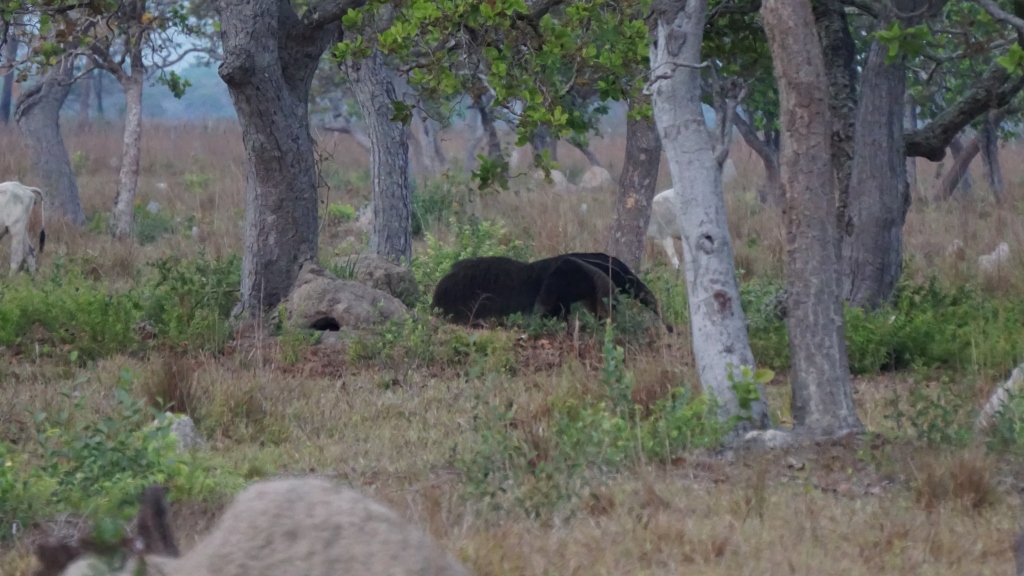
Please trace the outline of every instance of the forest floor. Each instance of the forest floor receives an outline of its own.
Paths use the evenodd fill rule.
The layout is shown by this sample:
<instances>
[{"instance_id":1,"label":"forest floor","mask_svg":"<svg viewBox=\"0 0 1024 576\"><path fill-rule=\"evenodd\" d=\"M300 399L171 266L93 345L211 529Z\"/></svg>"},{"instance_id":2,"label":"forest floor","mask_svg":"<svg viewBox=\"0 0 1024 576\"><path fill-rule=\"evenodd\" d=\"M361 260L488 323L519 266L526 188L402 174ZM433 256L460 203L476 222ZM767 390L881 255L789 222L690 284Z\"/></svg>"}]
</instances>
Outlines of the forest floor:
<instances>
[{"instance_id":1,"label":"forest floor","mask_svg":"<svg viewBox=\"0 0 1024 576\"><path fill-rule=\"evenodd\" d=\"M208 530L225 504L247 482L277 475L321 474L351 485L391 505L427 531L477 575L763 574L936 574L1003 575L1013 573L1012 544L1022 520L1024 420L1005 414L990 433L975 435L971 423L978 408L1024 355L1024 151L1009 143L1001 151L1008 191L1002 205L992 202L979 169L972 192L950 201L930 200L936 164L918 160L919 183L905 229L906 279L895 305L873 314L847 313L847 331L857 411L868 432L861 437L771 453L722 450L714 443L720 432L699 389L688 332L685 285L657 244L649 243L643 274L678 330L674 334L624 321L608 339L623 348L620 366L601 326L585 318L568 328L527 321L508 329L466 330L425 318L385 327L342 346L317 343L317 335L269 326L235 340L223 320L238 275L246 169L239 131L234 124L149 125L144 128L137 239L119 243L103 232L117 186L119 127L99 125L65 136L90 224L79 230L51 220L39 276L0 280L0 461L0 576L27 576L35 568L30 546L46 534L70 532L96 510L128 516L154 449L139 432L167 402L193 417L207 447L176 463L157 462L157 475L172 486L173 516L179 546L186 552ZM417 190L418 227L414 268L428 280L469 249L542 257L557 253L601 250L614 207L614 188L560 192L522 177L512 182L517 191L476 198L463 176L428 181ZM732 153L739 175L726 186L729 220L757 364L776 371L766 389L774 424L791 424L785 326L760 307L781 287L785 241L781 217L755 201L762 168L751 151L738 142ZM350 213L370 200L366 152L346 136L322 137L323 204L320 255L328 269L366 244ZM14 129L0 134L0 168L6 180L34 181ZM976 260L1003 241L1011 245L1011 262L994 276L978 277ZM617 179L624 141L611 137L593 140L592 149ZM560 163L571 182L586 168L582 155L563 145ZM465 135L449 134L443 144L450 158L462 158ZM624 417L614 409L624 388L639 410ZM140 317L156 326L156 336L138 329ZM659 191L671 185L663 160ZM0 244L0 262L7 262L7 242ZM957 238L965 251L946 252ZM473 224L473 216L501 226Z\"/></svg>"}]
</instances>

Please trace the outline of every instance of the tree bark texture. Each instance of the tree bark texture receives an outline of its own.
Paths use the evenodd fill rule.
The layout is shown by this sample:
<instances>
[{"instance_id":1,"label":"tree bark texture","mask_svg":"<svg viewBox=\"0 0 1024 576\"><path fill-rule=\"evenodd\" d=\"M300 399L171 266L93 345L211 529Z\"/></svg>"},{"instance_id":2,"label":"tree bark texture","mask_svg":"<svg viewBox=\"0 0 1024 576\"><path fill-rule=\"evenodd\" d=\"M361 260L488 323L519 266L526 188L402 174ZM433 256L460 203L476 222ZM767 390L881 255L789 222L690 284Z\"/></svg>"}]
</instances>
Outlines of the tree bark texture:
<instances>
[{"instance_id":1,"label":"tree bark texture","mask_svg":"<svg viewBox=\"0 0 1024 576\"><path fill-rule=\"evenodd\" d=\"M661 155L661 141L653 118L637 119L628 116L627 121L625 158L619 180L615 216L608 234L607 251L620 259L633 269L639 269L643 259L646 243L646 235L651 215L651 204L656 191ZM630 102L632 108L639 108L638 103Z\"/></svg>"},{"instance_id":2,"label":"tree bark texture","mask_svg":"<svg viewBox=\"0 0 1024 576\"><path fill-rule=\"evenodd\" d=\"M478 131L467 147L465 155L464 165L467 170L475 168L477 164L477 150L482 142L487 144L485 157L492 160L498 160L502 158L501 144L492 113L489 106L493 100L493 95L486 94L474 98L470 108L478 113L479 121Z\"/></svg>"},{"instance_id":3,"label":"tree bark texture","mask_svg":"<svg viewBox=\"0 0 1024 576\"><path fill-rule=\"evenodd\" d=\"M67 59L61 59L43 75L39 82L22 93L15 106L14 117L31 156L33 168L39 187L46 192L47 210L52 212L55 208L69 222L77 226L83 225L86 220L81 204L77 183L60 129L60 111L70 91L74 73L73 62Z\"/></svg>"},{"instance_id":4,"label":"tree bark texture","mask_svg":"<svg viewBox=\"0 0 1024 576\"><path fill-rule=\"evenodd\" d=\"M300 20L288 0L217 0L215 5L220 19L224 58L217 71L228 87L238 116L248 160L241 290L241 298L235 314L246 313L255 318L274 308L287 296L302 265L317 258L317 172L308 115L309 93L314 72L325 49L339 38L339 18L347 9L359 7L363 2L321 2L309 7Z\"/></svg>"},{"instance_id":5,"label":"tree bark texture","mask_svg":"<svg viewBox=\"0 0 1024 576\"><path fill-rule=\"evenodd\" d=\"M411 261L411 192L408 176L408 142L401 124L390 121L394 111L391 104L396 98L396 92L385 67L382 54L375 50L369 57L359 62L348 63L345 68L367 127L371 143L371 166L372 200L374 213L373 228L370 239L370 251L395 263L408 266Z\"/></svg>"},{"instance_id":6,"label":"tree bark texture","mask_svg":"<svg viewBox=\"0 0 1024 576\"><path fill-rule=\"evenodd\" d=\"M782 205L783 200L777 141L771 137L771 131L767 132L764 139L758 136L753 127L737 113L734 117L734 124L747 145L755 152L762 161L765 171L765 180L758 190L759 201L763 204L774 207Z\"/></svg>"},{"instance_id":7,"label":"tree bark texture","mask_svg":"<svg viewBox=\"0 0 1024 576\"><path fill-rule=\"evenodd\" d=\"M902 230L911 199L907 187L903 124L904 98L906 90L906 75L903 57L888 65L885 61L887 48L875 39L871 44L862 78L856 121L855 150L847 216L842 247L844 264L844 295L853 306L874 309L890 297L902 272L903 260Z\"/></svg>"},{"instance_id":8,"label":"tree bark texture","mask_svg":"<svg viewBox=\"0 0 1024 576\"><path fill-rule=\"evenodd\" d=\"M550 162L557 162L557 156L558 140L553 138L549 130L544 127L539 127L536 131L531 141L531 145L534 155L541 154L544 149L549 150Z\"/></svg>"},{"instance_id":9,"label":"tree bark texture","mask_svg":"<svg viewBox=\"0 0 1024 576\"><path fill-rule=\"evenodd\" d=\"M3 77L3 81L2 92L0 92L0 120L6 125L10 122L11 115L13 88L15 80L15 72L12 66ZM2 60L4 65L8 65L16 61L19 42L14 31L14 26L8 26L6 42L3 47Z\"/></svg>"},{"instance_id":10,"label":"tree bark texture","mask_svg":"<svg viewBox=\"0 0 1024 576\"><path fill-rule=\"evenodd\" d=\"M1001 119L997 120L998 112L990 111L986 116L980 135L981 139L981 151L985 172L988 187L996 200L1001 202L1004 195L1005 185L1000 163L998 146L999 142L998 129Z\"/></svg>"},{"instance_id":11,"label":"tree bark texture","mask_svg":"<svg viewBox=\"0 0 1024 576\"><path fill-rule=\"evenodd\" d=\"M829 106L830 98L821 48L813 27L813 16L809 0L765 0L760 12L774 62L779 90L781 137L780 164L785 192L787 320L792 366L792 411L796 429L814 436L831 436L864 430L853 404L845 336L840 273L836 212L835 177L831 147L834 136L831 124Z\"/></svg>"},{"instance_id":12,"label":"tree bark texture","mask_svg":"<svg viewBox=\"0 0 1024 576\"><path fill-rule=\"evenodd\" d=\"M966 196L970 195L973 190L973 179L969 171L969 167L974 158L977 154L979 150L975 150L961 161L961 157L965 157L965 147L959 135L950 142L949 148L953 159L953 165L954 169L950 173L956 172L956 182L954 191L947 194L947 190L943 188L944 193L942 197L947 197L953 195L958 190L962 195Z\"/></svg>"},{"instance_id":13,"label":"tree bark texture","mask_svg":"<svg viewBox=\"0 0 1024 576\"><path fill-rule=\"evenodd\" d=\"M740 300L722 187L722 168L729 150L721 141L717 146L705 121L701 103L701 73L695 66L701 62L701 48L708 0L658 0L652 9L656 20L656 31L650 52L652 82L651 91L655 119L676 190L676 212L681 231L694 354L703 390L719 401L719 415L723 420L742 413L729 376L739 378L741 366L754 366L755 362L749 343L745 317ZM760 386L760 397L752 403L750 413L753 427L764 428L770 422ZM741 432L750 426L744 422L735 432Z\"/></svg>"},{"instance_id":14,"label":"tree bark texture","mask_svg":"<svg viewBox=\"0 0 1024 576\"><path fill-rule=\"evenodd\" d=\"M845 8L839 0L813 0L812 8L824 58L826 76L829 88L829 103L832 137L831 161L836 177L836 188L837 204L836 219L838 223L837 233L842 233L848 222L849 198L855 148L855 124L857 109L857 70L855 66L856 46L847 21ZM836 248L840 250L843 240L841 234Z\"/></svg>"},{"instance_id":15,"label":"tree bark texture","mask_svg":"<svg viewBox=\"0 0 1024 576\"><path fill-rule=\"evenodd\" d=\"M122 84L125 93L126 105L123 133L123 149L112 218L112 229L114 238L127 238L132 234L134 219L134 205L139 177L142 122L142 101L144 70L136 70L134 61L131 75L123 79Z\"/></svg>"}]
</instances>

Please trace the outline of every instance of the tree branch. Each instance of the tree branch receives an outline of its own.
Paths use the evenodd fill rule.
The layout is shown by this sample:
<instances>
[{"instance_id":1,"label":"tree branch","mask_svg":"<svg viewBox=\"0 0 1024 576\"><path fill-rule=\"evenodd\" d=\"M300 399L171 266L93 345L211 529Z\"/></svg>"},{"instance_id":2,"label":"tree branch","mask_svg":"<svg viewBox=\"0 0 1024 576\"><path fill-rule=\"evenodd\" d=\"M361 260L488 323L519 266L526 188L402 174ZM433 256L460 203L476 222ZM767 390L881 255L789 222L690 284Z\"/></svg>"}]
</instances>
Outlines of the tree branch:
<instances>
[{"instance_id":1,"label":"tree branch","mask_svg":"<svg viewBox=\"0 0 1024 576\"><path fill-rule=\"evenodd\" d=\"M1001 9L994 0L976 0L977 3L991 16L995 19L1010 25L1017 31L1018 35L1024 35L1024 20L1014 15L1008 13Z\"/></svg>"},{"instance_id":2,"label":"tree branch","mask_svg":"<svg viewBox=\"0 0 1024 576\"><path fill-rule=\"evenodd\" d=\"M874 19L878 19L882 9L871 0L841 0L841 3L845 6L852 7Z\"/></svg>"},{"instance_id":3,"label":"tree branch","mask_svg":"<svg viewBox=\"0 0 1024 576\"><path fill-rule=\"evenodd\" d=\"M966 94L961 99L938 115L933 121L921 128L905 133L905 150L908 157L923 157L936 163L945 157L945 149L961 130L976 118L988 110L1006 107L1024 87L1024 73L1012 79L1009 72L999 62L993 62L979 81L975 83L975 87Z\"/></svg>"},{"instance_id":4,"label":"tree branch","mask_svg":"<svg viewBox=\"0 0 1024 576\"><path fill-rule=\"evenodd\" d=\"M733 123L748 146L761 158L763 162L777 162L777 151L772 148L767 142L758 137L752 125L748 122L738 113L741 107L737 106L737 112L733 117Z\"/></svg>"},{"instance_id":5,"label":"tree branch","mask_svg":"<svg viewBox=\"0 0 1024 576\"><path fill-rule=\"evenodd\" d=\"M301 19L303 24L308 27L315 29L320 29L338 21L351 9L358 9L366 4L366 0L324 0L311 6L306 10Z\"/></svg>"}]
</instances>

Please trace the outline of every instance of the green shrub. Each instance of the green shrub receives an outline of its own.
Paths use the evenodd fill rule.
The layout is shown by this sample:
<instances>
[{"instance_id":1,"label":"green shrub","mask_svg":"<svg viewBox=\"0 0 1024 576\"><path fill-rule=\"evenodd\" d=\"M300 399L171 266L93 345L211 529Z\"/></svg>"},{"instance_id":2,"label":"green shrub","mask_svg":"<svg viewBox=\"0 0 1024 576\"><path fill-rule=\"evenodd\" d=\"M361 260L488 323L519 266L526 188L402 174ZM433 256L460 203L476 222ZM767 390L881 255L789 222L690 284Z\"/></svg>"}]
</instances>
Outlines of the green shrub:
<instances>
[{"instance_id":1,"label":"green shrub","mask_svg":"<svg viewBox=\"0 0 1024 576\"><path fill-rule=\"evenodd\" d=\"M530 249L528 245L512 238L501 223L486 221L473 221L460 224L453 216L450 220L451 229L455 236L453 241L445 244L429 233L426 236L427 248L413 257L412 266L418 284L426 295L431 294L435 285L449 270L456 261L471 257L486 256L504 256L524 260L529 259Z\"/></svg>"},{"instance_id":2,"label":"green shrub","mask_svg":"<svg viewBox=\"0 0 1024 576\"><path fill-rule=\"evenodd\" d=\"M211 259L201 252L197 258L186 260L176 256L168 257L153 263L157 276L145 289L142 299L146 318L152 323L161 338L175 344L185 343L192 348L215 351L221 350L231 336L230 314L239 297L240 275L240 258L235 254L223 259Z\"/></svg>"},{"instance_id":3,"label":"green shrub","mask_svg":"<svg viewBox=\"0 0 1024 576\"><path fill-rule=\"evenodd\" d=\"M45 334L45 341L39 342L42 354L50 354L58 347L69 346L78 351L83 360L94 359L132 348L138 342L134 328L142 315L134 294L130 292L109 294L106 286L86 279L78 269L57 262L49 276L34 281L25 276L13 278L9 283L0 285L0 345L8 346L18 344L31 335Z\"/></svg>"},{"instance_id":4,"label":"green shrub","mask_svg":"<svg viewBox=\"0 0 1024 576\"><path fill-rule=\"evenodd\" d=\"M243 484L238 476L199 455L177 453L175 438L170 433L170 421L165 414L145 406L145 401L133 399L128 390L133 378L129 370L123 370L115 392L115 405L110 415L99 418L86 414L85 396L77 398L70 409L55 415L36 413L32 415L38 433L36 445L23 452L0 441L0 540L14 536L13 527L25 528L59 514L70 513L90 519L103 539L118 537L122 523L133 515L141 490L154 483L168 486L171 498L204 498L237 490Z\"/></svg>"},{"instance_id":5,"label":"green shrub","mask_svg":"<svg viewBox=\"0 0 1024 576\"><path fill-rule=\"evenodd\" d=\"M140 204L134 207L134 234L140 245L145 245L153 243L162 236L166 234L173 234L176 230L176 224L173 216L162 210L152 213L145 207Z\"/></svg>"}]
</instances>

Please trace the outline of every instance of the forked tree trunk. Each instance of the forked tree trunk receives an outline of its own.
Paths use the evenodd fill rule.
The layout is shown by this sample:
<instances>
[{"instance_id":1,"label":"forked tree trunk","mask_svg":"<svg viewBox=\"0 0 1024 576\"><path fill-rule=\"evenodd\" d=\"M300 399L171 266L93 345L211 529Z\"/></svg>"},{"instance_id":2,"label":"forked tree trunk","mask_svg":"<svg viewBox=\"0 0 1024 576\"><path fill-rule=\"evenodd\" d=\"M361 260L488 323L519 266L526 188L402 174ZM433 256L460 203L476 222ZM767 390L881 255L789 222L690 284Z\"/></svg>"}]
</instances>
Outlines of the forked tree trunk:
<instances>
[{"instance_id":1,"label":"forked tree trunk","mask_svg":"<svg viewBox=\"0 0 1024 576\"><path fill-rule=\"evenodd\" d=\"M309 92L314 72L325 49L339 38L339 13L320 14L308 24L299 20L289 2L282 0L219 0L215 3L220 19L224 58L217 71L228 87L238 116L247 157L246 207L240 302L234 314L248 314L252 320L275 308L287 296L302 265L317 259L318 205L316 165L308 115Z\"/></svg>"},{"instance_id":2,"label":"forked tree trunk","mask_svg":"<svg viewBox=\"0 0 1024 576\"><path fill-rule=\"evenodd\" d=\"M408 176L408 142L401 124L391 121L393 113L392 101L396 100L396 92L385 67L382 54L375 50L369 57L357 63L348 63L345 67L365 122L371 143L371 177L374 217L370 243L370 251L396 263L408 266L411 261L411 192Z\"/></svg>"},{"instance_id":3,"label":"forked tree trunk","mask_svg":"<svg viewBox=\"0 0 1024 576\"><path fill-rule=\"evenodd\" d=\"M45 73L37 84L22 93L15 106L15 119L31 156L33 169L38 182L37 186L45 192L44 196L50 203L49 210L56 209L69 222L77 226L83 225L86 220L81 204L77 184L60 128L60 111L70 91L73 74L73 60L62 59Z\"/></svg>"},{"instance_id":4,"label":"forked tree trunk","mask_svg":"<svg viewBox=\"0 0 1024 576\"><path fill-rule=\"evenodd\" d=\"M9 123L11 115L13 88L15 79L15 73L13 65L3 77L2 93L0 93L0 119L5 125ZM5 66L11 65L17 59L18 42L13 25L9 25L7 34L6 43L4 44L2 56L2 64Z\"/></svg>"},{"instance_id":5,"label":"forked tree trunk","mask_svg":"<svg viewBox=\"0 0 1024 576\"><path fill-rule=\"evenodd\" d=\"M970 165L981 150L980 137L974 136L965 147L959 143L949 170L943 175L939 187L939 196L944 199L950 199L954 197L959 189L963 195L964 185L970 175L969 171Z\"/></svg>"},{"instance_id":6,"label":"forked tree trunk","mask_svg":"<svg viewBox=\"0 0 1024 576\"><path fill-rule=\"evenodd\" d=\"M997 120L998 111L992 111L987 114L980 133L981 141L981 152L988 186L994 197L998 202L1002 202L1005 186L999 156L998 142L999 144L998 127L1002 120Z\"/></svg>"},{"instance_id":7,"label":"forked tree trunk","mask_svg":"<svg viewBox=\"0 0 1024 576\"><path fill-rule=\"evenodd\" d=\"M477 151L482 143L486 143L486 150L485 157L491 160L498 160L502 158L502 153L500 139L494 121L493 115L490 109L490 104L493 100L493 95L486 94L475 98L469 108L477 112L479 119L478 132L467 146L465 154L464 165L467 170L475 168L477 164Z\"/></svg>"},{"instance_id":8,"label":"forked tree trunk","mask_svg":"<svg viewBox=\"0 0 1024 576\"><path fill-rule=\"evenodd\" d=\"M114 238L127 238L132 234L134 219L134 206L139 176L142 121L142 99L144 70L133 69L131 75L126 77L122 84L125 93L126 107L124 123L122 156L112 218L112 229Z\"/></svg>"},{"instance_id":9,"label":"forked tree trunk","mask_svg":"<svg viewBox=\"0 0 1024 576\"><path fill-rule=\"evenodd\" d=\"M889 299L901 275L903 263L903 243L902 230L911 200L907 189L903 117L906 76L903 55L890 65L885 62L887 48L875 39L871 44L862 78L856 124L855 147L843 249L844 295L853 306L873 309ZM879 25L884 28L893 18L884 18Z\"/></svg>"},{"instance_id":10,"label":"forked tree trunk","mask_svg":"<svg viewBox=\"0 0 1024 576\"><path fill-rule=\"evenodd\" d=\"M792 362L792 412L796 430L815 437L832 436L864 430L853 403L845 337L837 231L835 185L831 150L832 134L827 85L821 46L813 27L813 17L809 0L765 0L760 12L776 71L779 93L781 140L780 164L785 192L786 245L787 324Z\"/></svg>"},{"instance_id":11,"label":"forked tree trunk","mask_svg":"<svg viewBox=\"0 0 1024 576\"><path fill-rule=\"evenodd\" d=\"M722 167L729 154L724 142L714 143L701 106L701 71L696 67L701 61L701 48L708 0L661 0L655 4L656 32L650 51L654 116L676 189L681 191L676 208L681 231L694 354L702 388L720 403L719 417L724 419L743 414L729 376L740 379L740 366L753 366L755 362L749 344L744 313L741 305L722 187ZM750 407L753 427L763 428L770 422L761 387L759 397ZM750 424L742 423L735 432L745 430Z\"/></svg>"},{"instance_id":12,"label":"forked tree trunk","mask_svg":"<svg viewBox=\"0 0 1024 576\"><path fill-rule=\"evenodd\" d=\"M653 118L637 119L629 115L627 121L625 157L618 184L615 216L608 234L607 247L608 253L619 258L633 269L639 269L645 252L646 235L651 215L651 204L656 191L661 155L661 141ZM635 110L649 98L645 98L640 102L631 102L629 106Z\"/></svg>"}]
</instances>

